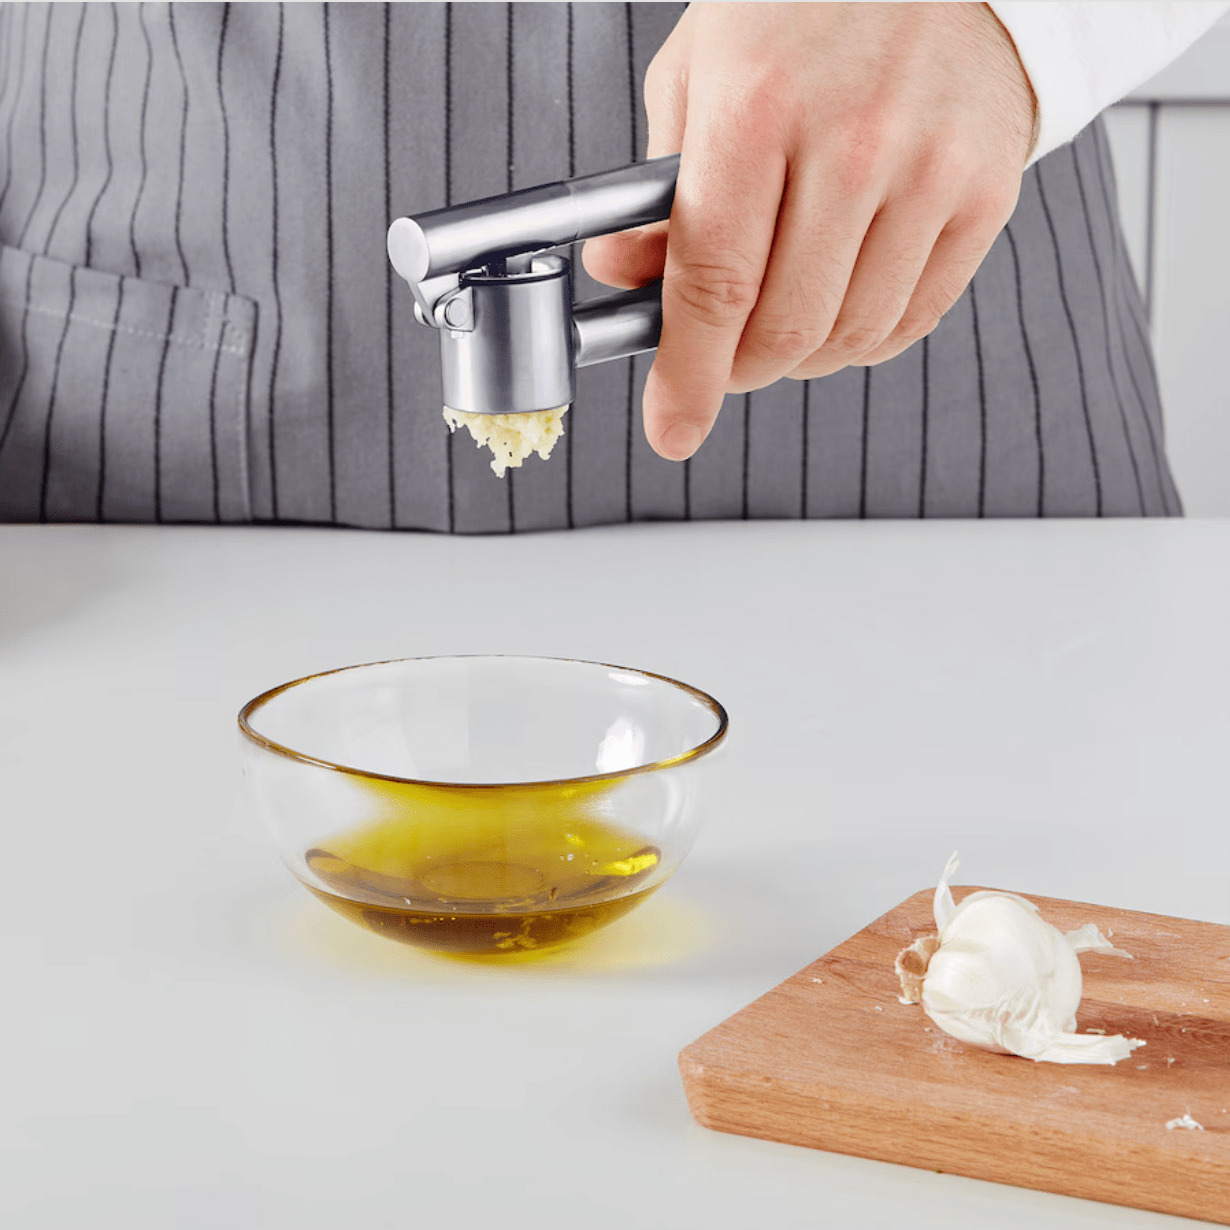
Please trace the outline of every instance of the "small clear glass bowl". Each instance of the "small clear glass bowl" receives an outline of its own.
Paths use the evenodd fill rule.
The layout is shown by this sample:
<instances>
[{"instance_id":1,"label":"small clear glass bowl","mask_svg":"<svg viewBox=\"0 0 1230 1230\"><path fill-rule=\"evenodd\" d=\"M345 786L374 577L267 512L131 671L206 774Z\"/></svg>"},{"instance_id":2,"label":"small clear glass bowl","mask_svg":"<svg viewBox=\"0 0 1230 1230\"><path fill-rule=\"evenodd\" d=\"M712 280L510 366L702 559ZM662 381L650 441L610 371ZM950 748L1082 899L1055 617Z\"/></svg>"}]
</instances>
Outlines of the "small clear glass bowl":
<instances>
[{"instance_id":1,"label":"small clear glass bowl","mask_svg":"<svg viewBox=\"0 0 1230 1230\"><path fill-rule=\"evenodd\" d=\"M476 656L410 659L349 667L286 683L251 700L239 714L242 761L249 799L290 869L311 892L341 914L382 935L429 949L458 954L522 954L571 942L618 918L656 890L677 868L692 845L704 813L704 789L729 723L724 708L708 694L663 676L606 664L543 658Z\"/></svg>"}]
</instances>

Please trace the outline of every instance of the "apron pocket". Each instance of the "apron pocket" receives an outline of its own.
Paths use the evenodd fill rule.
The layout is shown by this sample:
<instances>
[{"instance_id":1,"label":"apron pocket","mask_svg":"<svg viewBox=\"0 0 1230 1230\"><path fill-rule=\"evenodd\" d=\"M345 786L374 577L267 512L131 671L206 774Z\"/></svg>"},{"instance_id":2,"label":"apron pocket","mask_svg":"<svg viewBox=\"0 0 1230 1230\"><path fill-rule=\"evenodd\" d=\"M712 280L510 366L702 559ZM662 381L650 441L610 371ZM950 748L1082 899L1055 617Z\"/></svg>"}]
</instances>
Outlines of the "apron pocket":
<instances>
[{"instance_id":1,"label":"apron pocket","mask_svg":"<svg viewBox=\"0 0 1230 1230\"><path fill-rule=\"evenodd\" d=\"M240 296L167 285L96 271L0 244L0 519L5 521L240 522L251 520L248 462L248 383L257 310L254 301Z\"/></svg>"}]
</instances>

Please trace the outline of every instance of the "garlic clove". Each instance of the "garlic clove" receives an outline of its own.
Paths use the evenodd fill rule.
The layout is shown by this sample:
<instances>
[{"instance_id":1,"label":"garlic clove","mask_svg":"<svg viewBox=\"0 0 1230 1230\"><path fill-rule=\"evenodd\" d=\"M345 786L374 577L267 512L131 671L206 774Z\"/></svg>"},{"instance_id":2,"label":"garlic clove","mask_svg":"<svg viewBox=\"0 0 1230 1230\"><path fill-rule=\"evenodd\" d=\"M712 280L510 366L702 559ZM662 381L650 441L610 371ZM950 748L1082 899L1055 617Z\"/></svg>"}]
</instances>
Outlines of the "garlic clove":
<instances>
[{"instance_id":1,"label":"garlic clove","mask_svg":"<svg viewBox=\"0 0 1230 1230\"><path fill-rule=\"evenodd\" d=\"M939 949L939 936L924 936L916 940L897 955L894 967L898 975L901 991L899 1002L907 1005L921 1002L923 980L931 957Z\"/></svg>"},{"instance_id":2,"label":"garlic clove","mask_svg":"<svg viewBox=\"0 0 1230 1230\"><path fill-rule=\"evenodd\" d=\"M966 1009L946 1014L927 1013L941 1029L962 1041L993 1052L1014 1054L1040 1062L1095 1064L1112 1065L1129 1056L1134 1048L1145 1045L1141 1040L1127 1039L1120 1035L1083 1035L1056 1027L1044 995L1019 991L1007 995L996 1004L984 1009Z\"/></svg>"}]
</instances>

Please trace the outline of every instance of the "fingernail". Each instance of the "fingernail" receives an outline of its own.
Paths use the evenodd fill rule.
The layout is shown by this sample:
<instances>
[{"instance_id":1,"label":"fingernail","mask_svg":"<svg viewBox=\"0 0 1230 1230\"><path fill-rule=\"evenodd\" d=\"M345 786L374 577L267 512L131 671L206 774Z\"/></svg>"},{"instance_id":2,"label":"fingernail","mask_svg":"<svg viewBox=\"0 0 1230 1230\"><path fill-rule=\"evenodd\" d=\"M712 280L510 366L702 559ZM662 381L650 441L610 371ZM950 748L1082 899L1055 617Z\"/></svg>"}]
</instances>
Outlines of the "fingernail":
<instances>
[{"instance_id":1,"label":"fingernail","mask_svg":"<svg viewBox=\"0 0 1230 1230\"><path fill-rule=\"evenodd\" d=\"M703 440L703 433L694 425L686 423L675 423L668 427L660 438L657 451L667 459L682 461L690 457L696 452Z\"/></svg>"}]
</instances>

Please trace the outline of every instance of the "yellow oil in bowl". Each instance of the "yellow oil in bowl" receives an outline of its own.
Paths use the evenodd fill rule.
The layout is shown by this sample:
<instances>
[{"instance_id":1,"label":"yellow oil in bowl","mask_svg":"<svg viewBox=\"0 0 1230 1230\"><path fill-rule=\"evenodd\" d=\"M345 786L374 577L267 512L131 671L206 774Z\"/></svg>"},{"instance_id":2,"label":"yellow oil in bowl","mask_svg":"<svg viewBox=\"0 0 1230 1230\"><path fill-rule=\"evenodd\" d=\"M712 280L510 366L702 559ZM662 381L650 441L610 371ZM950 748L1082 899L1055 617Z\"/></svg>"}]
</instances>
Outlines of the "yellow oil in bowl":
<instances>
[{"instance_id":1,"label":"yellow oil in bowl","mask_svg":"<svg viewBox=\"0 0 1230 1230\"><path fill-rule=\"evenodd\" d=\"M317 883L305 882L315 895L339 913L381 935L446 953L491 956L551 949L584 936L624 914L654 891L662 853L642 837L618 827L604 816L603 796L613 788L609 782L577 782L460 789L391 782L371 782L373 820L307 850L304 860Z\"/></svg>"}]
</instances>

